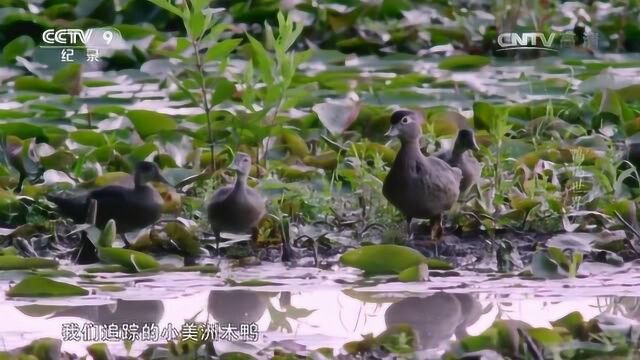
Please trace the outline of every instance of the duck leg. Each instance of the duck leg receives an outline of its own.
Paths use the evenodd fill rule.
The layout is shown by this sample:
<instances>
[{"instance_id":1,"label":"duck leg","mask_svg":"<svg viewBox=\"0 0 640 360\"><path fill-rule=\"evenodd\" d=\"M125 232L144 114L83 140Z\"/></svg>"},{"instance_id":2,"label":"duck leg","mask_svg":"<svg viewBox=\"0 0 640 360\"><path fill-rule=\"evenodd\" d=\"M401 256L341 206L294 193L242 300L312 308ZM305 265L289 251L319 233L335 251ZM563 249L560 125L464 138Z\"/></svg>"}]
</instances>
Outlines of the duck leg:
<instances>
[{"instance_id":1,"label":"duck leg","mask_svg":"<svg viewBox=\"0 0 640 360\"><path fill-rule=\"evenodd\" d=\"M259 231L258 227L255 227L251 229L250 248L253 254L257 256L257 251L258 237Z\"/></svg>"},{"instance_id":2,"label":"duck leg","mask_svg":"<svg viewBox=\"0 0 640 360\"><path fill-rule=\"evenodd\" d=\"M214 234L216 245L216 255L219 256L220 254L219 250L220 238L220 232L216 230L214 230Z\"/></svg>"},{"instance_id":3,"label":"duck leg","mask_svg":"<svg viewBox=\"0 0 640 360\"><path fill-rule=\"evenodd\" d=\"M439 256L438 251L438 244L441 239L443 234L442 219L442 214L440 214L430 219L431 225L431 241L434 243L435 255L437 258Z\"/></svg>"},{"instance_id":4,"label":"duck leg","mask_svg":"<svg viewBox=\"0 0 640 360\"><path fill-rule=\"evenodd\" d=\"M131 244L126 237L126 236L123 232L121 235L120 233L121 240L122 240L124 244L123 248L127 249L130 248Z\"/></svg>"}]
</instances>

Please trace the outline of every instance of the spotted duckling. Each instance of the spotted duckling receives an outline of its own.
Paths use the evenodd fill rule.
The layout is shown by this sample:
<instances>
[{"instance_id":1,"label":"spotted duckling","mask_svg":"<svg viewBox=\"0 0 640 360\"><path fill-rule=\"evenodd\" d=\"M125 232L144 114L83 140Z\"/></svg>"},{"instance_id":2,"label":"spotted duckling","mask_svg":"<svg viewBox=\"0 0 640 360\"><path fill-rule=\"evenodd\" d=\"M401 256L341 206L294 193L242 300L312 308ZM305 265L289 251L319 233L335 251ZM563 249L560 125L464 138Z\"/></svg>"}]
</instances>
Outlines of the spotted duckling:
<instances>
[{"instance_id":1,"label":"spotted duckling","mask_svg":"<svg viewBox=\"0 0 640 360\"><path fill-rule=\"evenodd\" d=\"M391 127L385 135L399 138L401 142L401 147L389 172L384 180L383 191L385 198L403 214L407 221L407 230L410 237L412 232L410 226L412 218L429 219L432 227L431 235L433 241L439 240L443 234L442 223L442 214L454 205L458 198L462 173L460 169L450 167L446 162L434 156L425 157L421 152L419 143L422 133L421 128L422 118L416 113L406 110L398 110L391 115Z\"/></svg>"},{"instance_id":2,"label":"spotted duckling","mask_svg":"<svg viewBox=\"0 0 640 360\"><path fill-rule=\"evenodd\" d=\"M93 190L85 194L71 197L64 197L57 195L47 195L47 199L57 205L59 212L68 217L78 224L86 222L89 205L91 200L97 201L95 225L102 230L109 220L113 219L116 223L116 228L126 246L130 246L124 234L144 228L153 224L159 220L161 216L163 201L159 193L147 183L154 181L169 184L167 180L163 177L158 166L154 162L141 161L136 164L134 175L134 187L129 187L118 185L112 185Z\"/></svg>"},{"instance_id":3,"label":"spotted duckling","mask_svg":"<svg viewBox=\"0 0 640 360\"><path fill-rule=\"evenodd\" d=\"M209 202L207 208L209 221L216 238L216 249L219 250L220 232L237 233L244 233L251 232L253 245L257 240L258 228L257 226L266 213L265 200L259 192L247 185L247 181L251 168L251 159L249 155L238 151L229 169L236 171L237 177L234 185L227 186L217 190Z\"/></svg>"},{"instance_id":4,"label":"spotted duckling","mask_svg":"<svg viewBox=\"0 0 640 360\"><path fill-rule=\"evenodd\" d=\"M479 149L475 139L474 132L470 129L461 129L458 133L456 140L452 149L443 150L433 155L446 162L452 167L460 169L462 174L462 179L460 183L460 193L463 194L465 192L479 180L481 173L481 165L471 152Z\"/></svg>"}]
</instances>

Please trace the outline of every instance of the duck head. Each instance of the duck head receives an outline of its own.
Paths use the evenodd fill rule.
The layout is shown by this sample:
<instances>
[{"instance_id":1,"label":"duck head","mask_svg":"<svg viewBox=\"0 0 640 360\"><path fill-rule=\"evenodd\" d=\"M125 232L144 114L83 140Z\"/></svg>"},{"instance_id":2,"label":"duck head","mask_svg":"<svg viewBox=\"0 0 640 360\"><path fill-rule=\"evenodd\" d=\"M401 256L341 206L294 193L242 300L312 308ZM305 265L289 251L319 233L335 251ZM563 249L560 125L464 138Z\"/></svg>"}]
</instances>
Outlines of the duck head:
<instances>
[{"instance_id":1,"label":"duck head","mask_svg":"<svg viewBox=\"0 0 640 360\"><path fill-rule=\"evenodd\" d=\"M160 182L169 185L171 185L162 175L158 166L158 165L152 162L142 161L137 163L135 168L134 175L134 179L136 186L141 186L149 182Z\"/></svg>"},{"instance_id":2,"label":"duck head","mask_svg":"<svg viewBox=\"0 0 640 360\"><path fill-rule=\"evenodd\" d=\"M236 171L239 177L247 178L251 170L251 158L248 154L241 152L237 152L232 163L228 168Z\"/></svg>"},{"instance_id":3,"label":"duck head","mask_svg":"<svg viewBox=\"0 0 640 360\"><path fill-rule=\"evenodd\" d=\"M390 122L391 122L391 126L385 135L389 137L397 137L403 142L411 142L418 141L422 134L421 126L422 118L417 113L407 110L397 110L392 114Z\"/></svg>"},{"instance_id":4,"label":"duck head","mask_svg":"<svg viewBox=\"0 0 640 360\"><path fill-rule=\"evenodd\" d=\"M480 150L476 142L474 134L471 129L461 129L458 133L455 143L454 147L457 151L461 153L467 150L471 150L475 151Z\"/></svg>"}]
</instances>

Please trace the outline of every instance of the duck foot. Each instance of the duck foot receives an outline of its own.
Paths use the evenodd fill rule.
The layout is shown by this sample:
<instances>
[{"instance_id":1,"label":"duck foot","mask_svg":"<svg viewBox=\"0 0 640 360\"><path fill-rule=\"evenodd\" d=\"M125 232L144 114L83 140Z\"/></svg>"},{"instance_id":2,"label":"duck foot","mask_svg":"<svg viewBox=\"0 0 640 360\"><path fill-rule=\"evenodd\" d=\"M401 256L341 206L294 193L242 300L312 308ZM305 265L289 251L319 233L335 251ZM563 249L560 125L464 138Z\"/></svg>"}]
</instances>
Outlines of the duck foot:
<instances>
[{"instance_id":1,"label":"duck foot","mask_svg":"<svg viewBox=\"0 0 640 360\"><path fill-rule=\"evenodd\" d=\"M121 239L124 244L123 248L126 249L130 248L131 246L131 244L126 237L127 236L123 233L124 234L120 234Z\"/></svg>"},{"instance_id":2,"label":"duck foot","mask_svg":"<svg viewBox=\"0 0 640 360\"><path fill-rule=\"evenodd\" d=\"M187 266L193 266L198 265L197 258L198 257L187 255L184 256L184 261L183 265L186 267Z\"/></svg>"}]
</instances>

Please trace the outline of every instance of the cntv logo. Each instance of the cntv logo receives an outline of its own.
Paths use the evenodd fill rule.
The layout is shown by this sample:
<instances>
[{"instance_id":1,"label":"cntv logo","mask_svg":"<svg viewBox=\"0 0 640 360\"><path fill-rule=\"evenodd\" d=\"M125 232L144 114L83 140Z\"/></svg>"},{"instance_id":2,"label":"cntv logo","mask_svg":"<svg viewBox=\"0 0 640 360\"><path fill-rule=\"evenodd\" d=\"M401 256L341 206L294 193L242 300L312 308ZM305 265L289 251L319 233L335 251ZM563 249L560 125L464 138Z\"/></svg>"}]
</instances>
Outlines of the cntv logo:
<instances>
[{"instance_id":1,"label":"cntv logo","mask_svg":"<svg viewBox=\"0 0 640 360\"><path fill-rule=\"evenodd\" d=\"M548 34L538 32L518 33L503 33L498 35L497 42L500 47L497 51L535 49L558 52L558 48L571 48L576 46L576 35L571 31L567 31L562 33L556 33L552 32ZM585 34L582 42L584 46L596 50L597 48L597 33L590 32ZM553 47L555 39L560 35L559 47Z\"/></svg>"}]
</instances>

